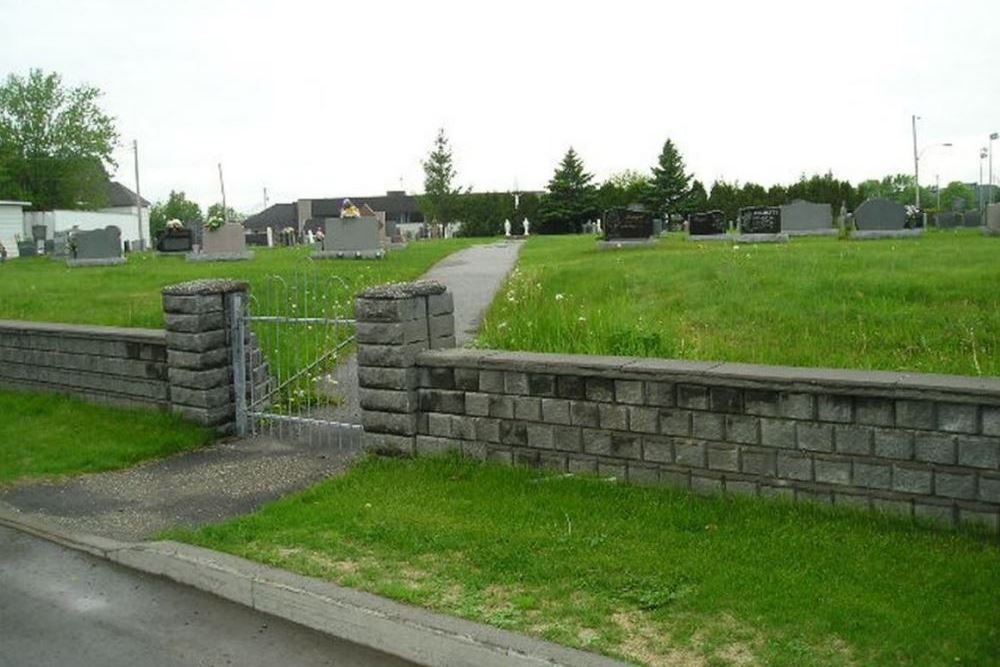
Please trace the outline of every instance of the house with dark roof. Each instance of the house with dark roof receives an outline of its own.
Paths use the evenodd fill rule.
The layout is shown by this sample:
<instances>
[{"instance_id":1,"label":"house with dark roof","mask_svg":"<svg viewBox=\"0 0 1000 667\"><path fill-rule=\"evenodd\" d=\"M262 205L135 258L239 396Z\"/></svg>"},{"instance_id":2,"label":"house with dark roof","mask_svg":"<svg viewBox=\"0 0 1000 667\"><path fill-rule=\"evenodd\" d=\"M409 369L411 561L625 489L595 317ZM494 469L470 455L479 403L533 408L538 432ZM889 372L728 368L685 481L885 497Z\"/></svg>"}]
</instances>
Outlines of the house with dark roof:
<instances>
[{"instance_id":1,"label":"house with dark roof","mask_svg":"<svg viewBox=\"0 0 1000 667\"><path fill-rule=\"evenodd\" d=\"M348 199L359 207L366 205L376 212L385 212L387 232L390 235L395 228L401 232L412 231L424 223L424 217L419 208L417 197L401 191L389 191L383 196L356 196L315 199L300 199L295 202L274 204L257 214L248 217L244 222L244 226L250 231L261 232L270 227L275 234L288 227L295 229L300 233L305 233L307 229L315 232L323 229L323 218L339 217L343 200Z\"/></svg>"}]
</instances>

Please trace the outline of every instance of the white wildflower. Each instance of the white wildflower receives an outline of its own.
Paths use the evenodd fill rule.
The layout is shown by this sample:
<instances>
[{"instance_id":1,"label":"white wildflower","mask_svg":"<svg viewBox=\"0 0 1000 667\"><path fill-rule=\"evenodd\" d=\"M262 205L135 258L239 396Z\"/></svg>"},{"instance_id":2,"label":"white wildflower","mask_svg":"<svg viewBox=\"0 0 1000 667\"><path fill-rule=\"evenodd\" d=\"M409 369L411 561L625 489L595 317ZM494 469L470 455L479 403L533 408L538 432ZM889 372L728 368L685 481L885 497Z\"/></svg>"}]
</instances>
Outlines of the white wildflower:
<instances>
[{"instance_id":1,"label":"white wildflower","mask_svg":"<svg viewBox=\"0 0 1000 667\"><path fill-rule=\"evenodd\" d=\"M555 296L555 300L560 301L564 299L564 294L561 293L557 293Z\"/></svg>"}]
</instances>

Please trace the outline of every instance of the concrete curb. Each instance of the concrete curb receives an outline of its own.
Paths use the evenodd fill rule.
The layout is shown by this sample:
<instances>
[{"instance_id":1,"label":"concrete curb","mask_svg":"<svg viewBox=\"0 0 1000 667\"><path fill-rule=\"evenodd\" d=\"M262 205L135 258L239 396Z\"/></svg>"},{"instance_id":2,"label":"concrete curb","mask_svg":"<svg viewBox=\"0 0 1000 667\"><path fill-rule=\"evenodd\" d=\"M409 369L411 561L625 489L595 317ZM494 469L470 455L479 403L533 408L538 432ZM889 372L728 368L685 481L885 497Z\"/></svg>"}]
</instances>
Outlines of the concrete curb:
<instances>
[{"instance_id":1,"label":"concrete curb","mask_svg":"<svg viewBox=\"0 0 1000 667\"><path fill-rule=\"evenodd\" d=\"M0 525L13 529L153 575L160 576L295 623L367 647L423 665L457 667L556 666L603 667L622 666L626 663L477 623L446 616L218 552L171 541L129 543L91 535L68 532L39 517L28 515L0 502Z\"/></svg>"}]
</instances>

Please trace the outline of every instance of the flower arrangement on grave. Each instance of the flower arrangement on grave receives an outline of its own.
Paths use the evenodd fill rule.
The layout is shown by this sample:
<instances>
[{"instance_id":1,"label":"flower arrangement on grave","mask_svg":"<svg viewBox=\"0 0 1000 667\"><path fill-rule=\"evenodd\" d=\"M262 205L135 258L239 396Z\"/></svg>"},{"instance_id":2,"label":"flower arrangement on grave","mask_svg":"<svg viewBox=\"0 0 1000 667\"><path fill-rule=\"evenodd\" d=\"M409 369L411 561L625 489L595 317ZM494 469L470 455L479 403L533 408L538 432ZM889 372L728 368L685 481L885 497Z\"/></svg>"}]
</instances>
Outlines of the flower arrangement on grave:
<instances>
[{"instance_id":1,"label":"flower arrangement on grave","mask_svg":"<svg viewBox=\"0 0 1000 667\"><path fill-rule=\"evenodd\" d=\"M183 224L180 220L175 218L168 221L165 226L167 230L178 230L183 228Z\"/></svg>"},{"instance_id":2,"label":"flower arrangement on grave","mask_svg":"<svg viewBox=\"0 0 1000 667\"><path fill-rule=\"evenodd\" d=\"M209 216L204 225L204 227L211 231L216 231L222 227L225 223L225 218L219 213L214 213Z\"/></svg>"}]
</instances>

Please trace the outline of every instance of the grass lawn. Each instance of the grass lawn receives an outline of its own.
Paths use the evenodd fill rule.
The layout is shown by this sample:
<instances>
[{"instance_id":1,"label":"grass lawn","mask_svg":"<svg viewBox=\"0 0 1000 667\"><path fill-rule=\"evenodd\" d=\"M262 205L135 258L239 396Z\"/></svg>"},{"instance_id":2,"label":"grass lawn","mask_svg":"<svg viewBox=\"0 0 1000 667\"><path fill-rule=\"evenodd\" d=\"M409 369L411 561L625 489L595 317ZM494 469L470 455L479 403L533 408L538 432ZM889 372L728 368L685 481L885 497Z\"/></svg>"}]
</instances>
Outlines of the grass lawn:
<instances>
[{"instance_id":1,"label":"grass lawn","mask_svg":"<svg viewBox=\"0 0 1000 667\"><path fill-rule=\"evenodd\" d=\"M168 455L206 445L214 435L208 430L185 421L169 413L145 410L129 410L95 405L73 398L49 394L8 391L0 391L0 485L16 480L109 470L128 467L144 460Z\"/></svg>"},{"instance_id":2,"label":"grass lawn","mask_svg":"<svg viewBox=\"0 0 1000 667\"><path fill-rule=\"evenodd\" d=\"M27 320L134 327L163 328L163 319L160 290L167 285L200 278L225 277L247 280L253 288L261 289L268 276L323 275L336 274L349 284L338 297L353 314L353 294L368 285L416 279L439 260L457 250L484 241L480 239L449 239L429 242L413 242L406 249L391 252L386 260L354 261L311 261L308 248L254 248L256 259L244 262L192 263L181 257L163 257L151 252L130 255L126 266L69 269L62 263L43 258L29 258L14 260L0 266L0 319Z\"/></svg>"},{"instance_id":3,"label":"grass lawn","mask_svg":"<svg viewBox=\"0 0 1000 667\"><path fill-rule=\"evenodd\" d=\"M519 268L489 313L478 343L485 347L516 350L660 357L784 365L913 371L969 375L1000 375L1000 238L988 238L971 229L954 231L931 230L921 239L854 242L829 238L797 238L786 244L742 245L687 242L675 235L648 249L598 251L593 237L533 237L522 253Z\"/></svg>"},{"instance_id":4,"label":"grass lawn","mask_svg":"<svg viewBox=\"0 0 1000 667\"><path fill-rule=\"evenodd\" d=\"M669 490L625 486L595 478L560 476L524 469L464 462L454 458L406 460L369 458L344 476L269 505L253 515L193 531L173 531L169 536L427 607L568 644L655 665L725 665L998 664L1000 654L1000 551L992 537L974 531L948 532L905 520L833 508L729 497L704 498Z\"/></svg>"}]
</instances>

